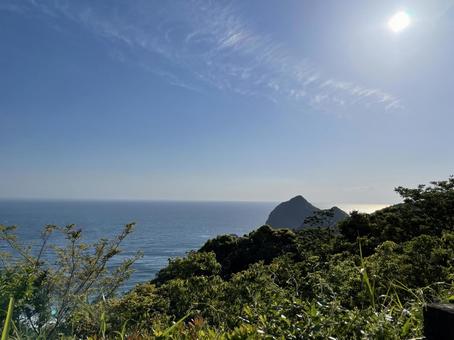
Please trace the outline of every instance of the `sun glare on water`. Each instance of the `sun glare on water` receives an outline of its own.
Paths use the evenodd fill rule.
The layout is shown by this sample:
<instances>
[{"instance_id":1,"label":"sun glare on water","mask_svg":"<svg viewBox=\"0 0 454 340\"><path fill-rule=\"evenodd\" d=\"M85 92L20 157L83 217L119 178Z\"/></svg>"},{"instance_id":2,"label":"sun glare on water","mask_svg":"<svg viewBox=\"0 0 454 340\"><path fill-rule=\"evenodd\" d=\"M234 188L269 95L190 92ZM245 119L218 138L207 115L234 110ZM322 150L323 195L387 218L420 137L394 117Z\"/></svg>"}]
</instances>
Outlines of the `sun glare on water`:
<instances>
[{"instance_id":1,"label":"sun glare on water","mask_svg":"<svg viewBox=\"0 0 454 340\"><path fill-rule=\"evenodd\" d=\"M401 32L409 26L411 21L409 14L404 11L400 11L396 13L389 19L388 24L389 29L394 32L397 33Z\"/></svg>"}]
</instances>

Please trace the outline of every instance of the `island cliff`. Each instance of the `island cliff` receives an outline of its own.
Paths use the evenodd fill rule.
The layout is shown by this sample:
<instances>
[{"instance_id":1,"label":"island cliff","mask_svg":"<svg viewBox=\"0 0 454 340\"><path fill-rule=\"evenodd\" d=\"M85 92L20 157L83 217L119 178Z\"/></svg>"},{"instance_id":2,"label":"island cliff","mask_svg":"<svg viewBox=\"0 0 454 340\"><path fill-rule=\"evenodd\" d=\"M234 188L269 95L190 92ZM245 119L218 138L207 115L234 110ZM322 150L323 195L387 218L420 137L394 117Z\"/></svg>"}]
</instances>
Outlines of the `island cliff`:
<instances>
[{"instance_id":1,"label":"island cliff","mask_svg":"<svg viewBox=\"0 0 454 340\"><path fill-rule=\"evenodd\" d=\"M287 227L285 228L299 229L310 226L334 226L349 215L337 207L333 207L329 209L319 209L306 200L303 196L299 195L287 201L280 203L270 214L266 222L266 224L276 228Z\"/></svg>"}]
</instances>

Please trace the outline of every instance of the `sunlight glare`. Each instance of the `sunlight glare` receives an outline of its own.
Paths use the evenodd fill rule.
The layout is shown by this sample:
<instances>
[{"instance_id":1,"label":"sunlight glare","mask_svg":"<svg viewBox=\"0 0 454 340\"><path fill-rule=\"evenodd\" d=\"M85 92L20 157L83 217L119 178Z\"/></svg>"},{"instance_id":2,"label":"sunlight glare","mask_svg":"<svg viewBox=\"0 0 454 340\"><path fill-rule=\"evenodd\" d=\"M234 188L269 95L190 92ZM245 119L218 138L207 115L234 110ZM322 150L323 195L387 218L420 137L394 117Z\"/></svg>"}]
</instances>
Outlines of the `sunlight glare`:
<instances>
[{"instance_id":1,"label":"sunlight glare","mask_svg":"<svg viewBox=\"0 0 454 340\"><path fill-rule=\"evenodd\" d=\"M388 22L388 26L393 32L398 33L405 29L406 28L410 25L410 16L404 11L399 11L390 18Z\"/></svg>"}]
</instances>

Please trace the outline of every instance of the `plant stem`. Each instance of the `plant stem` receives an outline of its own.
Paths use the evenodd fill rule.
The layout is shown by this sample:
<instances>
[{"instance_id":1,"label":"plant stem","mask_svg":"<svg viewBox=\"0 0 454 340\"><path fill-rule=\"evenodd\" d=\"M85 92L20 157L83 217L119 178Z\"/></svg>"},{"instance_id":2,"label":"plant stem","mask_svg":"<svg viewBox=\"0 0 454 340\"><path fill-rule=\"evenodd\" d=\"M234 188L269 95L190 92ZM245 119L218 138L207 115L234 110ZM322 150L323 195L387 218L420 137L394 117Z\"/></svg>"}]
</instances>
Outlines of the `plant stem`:
<instances>
[{"instance_id":1,"label":"plant stem","mask_svg":"<svg viewBox=\"0 0 454 340\"><path fill-rule=\"evenodd\" d=\"M3 328L1 340L7 340L9 336L9 330L10 328L13 311L14 303L14 298L12 297L10 297L7 314L4 325L4 328Z\"/></svg>"}]
</instances>

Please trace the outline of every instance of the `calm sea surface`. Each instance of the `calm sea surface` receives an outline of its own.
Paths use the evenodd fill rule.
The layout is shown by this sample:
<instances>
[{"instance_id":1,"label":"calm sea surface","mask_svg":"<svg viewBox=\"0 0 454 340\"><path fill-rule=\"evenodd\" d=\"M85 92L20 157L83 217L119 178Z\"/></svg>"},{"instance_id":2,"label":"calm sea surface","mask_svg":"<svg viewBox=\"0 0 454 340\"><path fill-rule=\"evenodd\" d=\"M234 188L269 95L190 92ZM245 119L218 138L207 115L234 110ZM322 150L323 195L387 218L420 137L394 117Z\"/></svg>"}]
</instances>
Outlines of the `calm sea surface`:
<instances>
[{"instance_id":1,"label":"calm sea surface","mask_svg":"<svg viewBox=\"0 0 454 340\"><path fill-rule=\"evenodd\" d=\"M136 283L152 279L157 271L166 265L169 257L182 256L190 250L197 249L209 239L221 234L232 234L242 235L251 231L265 222L270 211L275 207L277 203L227 202L207 202L109 201L4 201L0 201L0 224L18 226L17 232L21 240L28 244L39 244L41 228L47 224L55 224L61 226L74 223L83 230L85 240L92 242L100 238L112 238L120 232L124 223L137 222L135 232L125 240L122 247L123 251L112 264L116 265L126 257L133 255L139 249L145 254L135 265L135 272L125 288L130 288ZM64 242L61 238L54 236L53 242L60 245ZM0 241L0 250L7 246Z\"/></svg>"}]
</instances>

